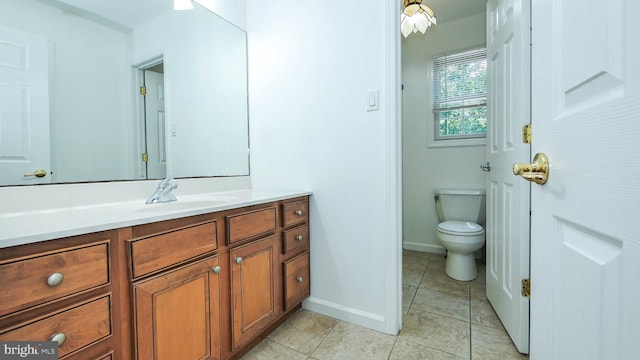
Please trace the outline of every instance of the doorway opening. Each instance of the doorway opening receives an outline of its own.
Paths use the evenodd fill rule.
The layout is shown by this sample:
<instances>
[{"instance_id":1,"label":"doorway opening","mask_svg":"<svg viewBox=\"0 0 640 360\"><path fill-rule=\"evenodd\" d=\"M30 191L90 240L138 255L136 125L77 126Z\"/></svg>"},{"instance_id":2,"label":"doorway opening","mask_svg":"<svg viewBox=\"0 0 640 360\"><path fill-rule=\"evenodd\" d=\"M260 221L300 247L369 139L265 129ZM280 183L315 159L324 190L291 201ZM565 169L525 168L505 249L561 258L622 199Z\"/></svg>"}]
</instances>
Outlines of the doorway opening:
<instances>
[{"instance_id":1,"label":"doorway opening","mask_svg":"<svg viewBox=\"0 0 640 360\"><path fill-rule=\"evenodd\" d=\"M166 177L167 169L167 150L165 99L164 68L163 56L158 56L141 64L136 67L136 76L139 89L138 98L138 117L140 146L139 150L141 155L138 168L142 179L161 179Z\"/></svg>"}]
</instances>

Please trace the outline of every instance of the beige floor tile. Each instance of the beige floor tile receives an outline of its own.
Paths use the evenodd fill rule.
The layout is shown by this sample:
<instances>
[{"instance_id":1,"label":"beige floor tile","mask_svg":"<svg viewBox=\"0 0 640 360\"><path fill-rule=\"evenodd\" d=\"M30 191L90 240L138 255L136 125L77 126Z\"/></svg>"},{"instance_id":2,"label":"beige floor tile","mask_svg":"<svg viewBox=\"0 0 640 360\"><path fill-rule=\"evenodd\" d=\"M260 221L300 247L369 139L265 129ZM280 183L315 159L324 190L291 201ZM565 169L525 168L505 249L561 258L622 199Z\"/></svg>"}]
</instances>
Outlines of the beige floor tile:
<instances>
[{"instance_id":1,"label":"beige floor tile","mask_svg":"<svg viewBox=\"0 0 640 360\"><path fill-rule=\"evenodd\" d=\"M322 341L337 324L338 320L305 310L299 310L267 337L271 340L304 354L311 354Z\"/></svg>"},{"instance_id":2,"label":"beige floor tile","mask_svg":"<svg viewBox=\"0 0 640 360\"><path fill-rule=\"evenodd\" d=\"M378 359L382 360L387 359L392 349L395 342L395 337L344 322L340 321L312 354L312 357L321 360L374 360Z\"/></svg>"},{"instance_id":3,"label":"beige floor tile","mask_svg":"<svg viewBox=\"0 0 640 360\"><path fill-rule=\"evenodd\" d=\"M445 259L444 255L438 254L433 254L430 259L428 265L427 263L427 268L430 270L441 272L445 272L446 261L446 257Z\"/></svg>"},{"instance_id":4,"label":"beige floor tile","mask_svg":"<svg viewBox=\"0 0 640 360\"><path fill-rule=\"evenodd\" d=\"M472 356L473 360L514 360L527 359L528 357L519 353L513 344L511 340L505 331L480 325L472 324Z\"/></svg>"},{"instance_id":5,"label":"beige floor tile","mask_svg":"<svg viewBox=\"0 0 640 360\"><path fill-rule=\"evenodd\" d=\"M407 307L411 306L411 304L417 291L418 287L413 285L403 284L403 292L402 297L403 303L403 307Z\"/></svg>"},{"instance_id":6,"label":"beige floor tile","mask_svg":"<svg viewBox=\"0 0 640 360\"><path fill-rule=\"evenodd\" d=\"M411 265L403 265L402 273L403 271L402 283L408 285L416 286L417 287L420 283L422 279L424 272L424 268L421 269Z\"/></svg>"},{"instance_id":7,"label":"beige floor tile","mask_svg":"<svg viewBox=\"0 0 640 360\"><path fill-rule=\"evenodd\" d=\"M420 285L432 289L462 296L469 296L469 282L458 281L448 277L444 271L436 271L428 269L425 272Z\"/></svg>"},{"instance_id":8,"label":"beige floor tile","mask_svg":"<svg viewBox=\"0 0 640 360\"><path fill-rule=\"evenodd\" d=\"M473 298L485 300L487 299L486 294L486 284L483 282L479 282L473 281L469 283L470 291L470 296Z\"/></svg>"},{"instance_id":9,"label":"beige floor tile","mask_svg":"<svg viewBox=\"0 0 640 360\"><path fill-rule=\"evenodd\" d=\"M402 331L398 339L426 346L438 350L454 354L458 356L470 358L470 338L469 323L464 321L444 316L416 310L411 308L405 319Z\"/></svg>"},{"instance_id":10,"label":"beige floor tile","mask_svg":"<svg viewBox=\"0 0 640 360\"><path fill-rule=\"evenodd\" d=\"M429 261L430 257L418 256L408 256L404 255L402 261L403 265L409 265L420 266L424 271L424 269Z\"/></svg>"},{"instance_id":11,"label":"beige floor tile","mask_svg":"<svg viewBox=\"0 0 640 360\"><path fill-rule=\"evenodd\" d=\"M416 293L411 307L414 309L429 312L454 318L465 321L469 321L470 317L470 304L468 296L462 296L431 289L424 287L420 287Z\"/></svg>"},{"instance_id":12,"label":"beige floor tile","mask_svg":"<svg viewBox=\"0 0 640 360\"><path fill-rule=\"evenodd\" d=\"M257 345L248 353L241 358L243 360L271 360L275 359L282 360L303 360L307 359L307 355L302 354L277 343L273 342L268 339L265 339Z\"/></svg>"},{"instance_id":13,"label":"beige floor tile","mask_svg":"<svg viewBox=\"0 0 640 360\"><path fill-rule=\"evenodd\" d=\"M403 257L415 257L419 258L426 259L428 260L431 256L433 254L426 252L415 251L403 249Z\"/></svg>"},{"instance_id":14,"label":"beige floor tile","mask_svg":"<svg viewBox=\"0 0 640 360\"><path fill-rule=\"evenodd\" d=\"M456 360L467 359L455 355L440 351L421 345L405 341L399 339L393 349L389 360Z\"/></svg>"},{"instance_id":15,"label":"beige floor tile","mask_svg":"<svg viewBox=\"0 0 640 360\"><path fill-rule=\"evenodd\" d=\"M490 303L486 300L471 298L471 322L475 324L482 325L502 330L504 329L502 324Z\"/></svg>"},{"instance_id":16,"label":"beige floor tile","mask_svg":"<svg viewBox=\"0 0 640 360\"><path fill-rule=\"evenodd\" d=\"M477 265L478 277L471 282L486 283L486 269L485 265L480 262L478 262Z\"/></svg>"}]
</instances>

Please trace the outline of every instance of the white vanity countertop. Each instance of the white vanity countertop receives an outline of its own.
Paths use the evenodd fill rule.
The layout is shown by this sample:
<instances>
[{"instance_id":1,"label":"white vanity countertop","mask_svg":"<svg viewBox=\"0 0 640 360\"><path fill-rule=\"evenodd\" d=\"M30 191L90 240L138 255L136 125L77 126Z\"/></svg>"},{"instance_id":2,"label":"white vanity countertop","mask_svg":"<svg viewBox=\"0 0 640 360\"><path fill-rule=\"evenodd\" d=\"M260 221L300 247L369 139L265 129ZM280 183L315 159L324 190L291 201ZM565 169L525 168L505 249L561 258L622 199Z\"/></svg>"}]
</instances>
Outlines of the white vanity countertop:
<instances>
[{"instance_id":1,"label":"white vanity countertop","mask_svg":"<svg viewBox=\"0 0 640 360\"><path fill-rule=\"evenodd\" d=\"M92 205L34 211L4 213L0 213L0 249L13 246L60 238L172 219L220 211L301 196L311 195L311 192L269 191L259 191L249 189L178 196L178 201L173 202L147 205L143 200Z\"/></svg>"}]
</instances>

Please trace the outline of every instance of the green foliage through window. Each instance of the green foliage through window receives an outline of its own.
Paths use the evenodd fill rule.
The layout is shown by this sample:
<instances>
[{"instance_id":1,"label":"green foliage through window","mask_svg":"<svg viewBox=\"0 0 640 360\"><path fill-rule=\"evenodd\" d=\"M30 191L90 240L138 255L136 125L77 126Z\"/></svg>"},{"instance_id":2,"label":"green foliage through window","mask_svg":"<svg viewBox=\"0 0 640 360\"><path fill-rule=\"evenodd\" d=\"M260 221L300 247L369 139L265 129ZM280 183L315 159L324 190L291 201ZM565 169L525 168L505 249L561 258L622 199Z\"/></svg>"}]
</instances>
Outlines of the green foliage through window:
<instances>
[{"instance_id":1,"label":"green foliage through window","mask_svg":"<svg viewBox=\"0 0 640 360\"><path fill-rule=\"evenodd\" d=\"M434 101L434 115L436 134L436 140L483 137L486 137L487 117L486 105L487 81L487 74L486 49L482 48L443 56L434 58L433 69Z\"/></svg>"}]
</instances>

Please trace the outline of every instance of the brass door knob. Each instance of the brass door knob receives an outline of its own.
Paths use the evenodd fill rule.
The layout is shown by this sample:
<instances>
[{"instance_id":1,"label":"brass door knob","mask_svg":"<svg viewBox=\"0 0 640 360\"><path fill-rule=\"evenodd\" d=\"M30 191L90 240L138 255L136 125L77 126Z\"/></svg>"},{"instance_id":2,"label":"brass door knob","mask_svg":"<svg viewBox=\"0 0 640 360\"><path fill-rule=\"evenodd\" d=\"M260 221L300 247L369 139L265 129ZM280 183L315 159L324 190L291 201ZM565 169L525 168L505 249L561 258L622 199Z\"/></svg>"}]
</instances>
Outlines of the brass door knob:
<instances>
[{"instance_id":1,"label":"brass door knob","mask_svg":"<svg viewBox=\"0 0 640 360\"><path fill-rule=\"evenodd\" d=\"M545 184L548 178L549 170L549 164L547 155L543 153L539 153L534 156L533 162L529 164L525 163L515 163L513 166L513 173L517 176L521 176L525 179L529 181L534 182L540 185Z\"/></svg>"},{"instance_id":2,"label":"brass door knob","mask_svg":"<svg viewBox=\"0 0 640 360\"><path fill-rule=\"evenodd\" d=\"M32 176L40 178L44 177L47 175L47 171L43 169L39 170L35 170L33 173L29 174L25 174L22 176L26 177L30 177Z\"/></svg>"}]
</instances>

